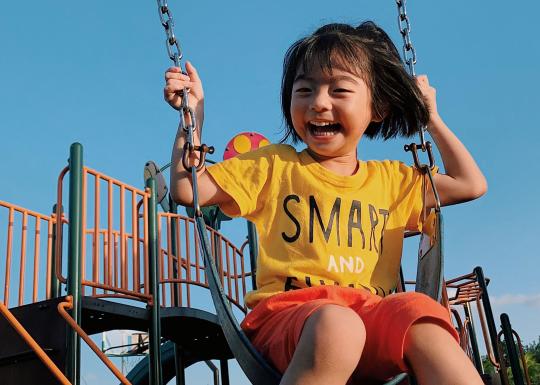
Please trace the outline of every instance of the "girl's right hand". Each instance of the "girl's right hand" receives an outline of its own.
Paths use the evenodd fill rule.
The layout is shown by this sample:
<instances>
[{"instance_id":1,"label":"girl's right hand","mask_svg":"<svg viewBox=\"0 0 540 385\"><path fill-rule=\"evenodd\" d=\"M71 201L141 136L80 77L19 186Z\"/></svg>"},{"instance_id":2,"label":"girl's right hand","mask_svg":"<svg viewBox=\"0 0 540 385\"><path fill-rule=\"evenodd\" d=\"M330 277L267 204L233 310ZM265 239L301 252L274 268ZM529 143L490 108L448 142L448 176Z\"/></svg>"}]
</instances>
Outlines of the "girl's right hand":
<instances>
[{"instance_id":1,"label":"girl's right hand","mask_svg":"<svg viewBox=\"0 0 540 385\"><path fill-rule=\"evenodd\" d=\"M167 103L177 110L181 107L182 103L183 93L184 88L189 89L189 105L196 111L201 110L204 98L202 83L194 66L190 62L186 62L186 70L187 74L182 73L181 69L177 67L171 67L166 71L165 76L164 98Z\"/></svg>"}]
</instances>

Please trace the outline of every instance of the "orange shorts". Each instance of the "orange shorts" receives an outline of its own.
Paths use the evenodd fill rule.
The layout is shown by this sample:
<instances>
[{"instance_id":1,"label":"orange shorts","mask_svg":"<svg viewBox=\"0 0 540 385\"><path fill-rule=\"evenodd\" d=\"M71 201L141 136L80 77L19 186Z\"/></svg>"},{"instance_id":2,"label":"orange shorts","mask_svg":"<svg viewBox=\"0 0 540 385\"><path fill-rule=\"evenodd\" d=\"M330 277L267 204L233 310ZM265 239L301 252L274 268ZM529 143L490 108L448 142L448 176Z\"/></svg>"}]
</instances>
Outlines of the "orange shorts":
<instances>
[{"instance_id":1,"label":"orange shorts","mask_svg":"<svg viewBox=\"0 0 540 385\"><path fill-rule=\"evenodd\" d=\"M404 358L404 343L406 334L410 326L417 321L434 322L443 327L459 342L459 337L451 323L447 309L425 295L413 292L399 293L382 298L373 294L366 290L335 286L320 286L289 291L275 295L262 301L247 315L241 326L256 348L271 362L278 371L284 373L292 358L305 322L311 314L324 305L333 304L351 308L361 317L366 329L366 342L362 356L356 371L359 378L385 380L409 369ZM341 330L346 330L346 325L340 325Z\"/></svg>"}]
</instances>

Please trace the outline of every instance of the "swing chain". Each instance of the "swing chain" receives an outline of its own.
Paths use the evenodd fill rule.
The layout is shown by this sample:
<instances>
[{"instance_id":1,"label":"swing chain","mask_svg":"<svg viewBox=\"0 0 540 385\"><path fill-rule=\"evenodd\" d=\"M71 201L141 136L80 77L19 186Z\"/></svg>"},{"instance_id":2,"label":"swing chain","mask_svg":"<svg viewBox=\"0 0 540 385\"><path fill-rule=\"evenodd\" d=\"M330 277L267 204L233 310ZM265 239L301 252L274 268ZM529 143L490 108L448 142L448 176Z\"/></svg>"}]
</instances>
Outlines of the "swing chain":
<instances>
[{"instance_id":1,"label":"swing chain","mask_svg":"<svg viewBox=\"0 0 540 385\"><path fill-rule=\"evenodd\" d=\"M214 148L205 144L198 146L194 146L194 133L196 129L196 117L194 111L189 105L189 88L185 88L179 93L182 98L182 103L179 109L180 127L186 134L186 142L184 145L182 157L182 163L185 169L191 169L193 184L193 199L196 216L202 215L198 201L197 172L205 166L206 154L213 154ZM181 68L181 61L183 54L179 42L174 33L174 22L173 17L166 0L157 0L159 17L166 34L166 45L168 56L173 62L175 67ZM189 158L196 151L200 152L199 162L193 165L189 165ZM202 126L199 134L202 139Z\"/></svg>"},{"instance_id":2,"label":"swing chain","mask_svg":"<svg viewBox=\"0 0 540 385\"><path fill-rule=\"evenodd\" d=\"M406 0L395 0L398 8L398 24L400 32L403 38L404 43L403 48L403 52L404 60L408 67L410 72L411 76L415 76L415 70L414 66L416 63L416 52L411 39L410 34L411 30L411 26L410 21L407 14L406 5Z\"/></svg>"},{"instance_id":3,"label":"swing chain","mask_svg":"<svg viewBox=\"0 0 540 385\"><path fill-rule=\"evenodd\" d=\"M180 62L183 57L183 54L179 42L174 33L174 20L166 0L157 0L158 4L158 11L161 23L164 28L166 35L166 42L165 40L168 55L176 67L182 67ZM188 100L189 89L185 89L181 91L182 99L182 104L179 109L180 115L180 124L184 131L194 131L196 126L195 121L195 116L193 111L189 106L189 98ZM189 119L189 123L185 122Z\"/></svg>"},{"instance_id":4,"label":"swing chain","mask_svg":"<svg viewBox=\"0 0 540 385\"><path fill-rule=\"evenodd\" d=\"M407 13L406 4L406 0L396 0L398 11L398 22L399 30L403 38L403 58L409 70L409 74L414 77L415 75L415 65L417 61L416 52L410 36L411 28L410 20ZM412 152L415 165L419 170L423 168L419 161L417 150L419 149L423 152L427 152L429 163L429 168L431 169L435 166L434 159L430 142L425 140L425 134L426 128L422 127L419 131L420 140L420 144L405 145L404 150Z\"/></svg>"},{"instance_id":5,"label":"swing chain","mask_svg":"<svg viewBox=\"0 0 540 385\"><path fill-rule=\"evenodd\" d=\"M160 20L165 30L166 34L166 46L169 57L174 63L178 68L180 65L180 60L182 59L183 55L179 42L176 37L174 33L174 21L166 0L157 0Z\"/></svg>"}]
</instances>

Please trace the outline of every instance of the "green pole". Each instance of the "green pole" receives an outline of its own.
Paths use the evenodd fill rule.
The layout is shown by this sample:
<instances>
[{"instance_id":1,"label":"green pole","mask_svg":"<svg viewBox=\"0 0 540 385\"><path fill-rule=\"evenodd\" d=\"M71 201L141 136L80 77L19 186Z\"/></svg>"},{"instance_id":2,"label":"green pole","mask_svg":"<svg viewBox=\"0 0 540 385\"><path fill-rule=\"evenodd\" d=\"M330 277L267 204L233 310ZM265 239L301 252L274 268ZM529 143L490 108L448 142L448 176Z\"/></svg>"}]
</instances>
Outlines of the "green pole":
<instances>
[{"instance_id":1,"label":"green pole","mask_svg":"<svg viewBox=\"0 0 540 385\"><path fill-rule=\"evenodd\" d=\"M504 336L505 343L507 348L507 352L508 358L510 362L514 383L516 385L525 385L525 382L520 363L520 357L514 341L513 330L510 322L509 317L506 313L502 313L500 317L501 322L501 326Z\"/></svg>"},{"instance_id":2,"label":"green pole","mask_svg":"<svg viewBox=\"0 0 540 385\"><path fill-rule=\"evenodd\" d=\"M250 261L252 276L251 274L252 282L252 287L255 291L256 287L256 278L257 266L258 248L259 250L256 226L250 221L247 222L248 234L249 249L250 257Z\"/></svg>"},{"instance_id":3,"label":"green pole","mask_svg":"<svg viewBox=\"0 0 540 385\"><path fill-rule=\"evenodd\" d=\"M171 225L170 229L171 233L171 240L172 244L171 247L172 255L176 257L176 263L173 264L173 278L176 279L180 278L182 273L181 269L182 269L180 256L177 249L177 228L178 228L176 219L171 221ZM182 349L178 344L174 343L174 348L176 381L176 385L185 385L185 372ZM178 307L180 303L179 292L178 290L180 283L173 283L173 306ZM178 205L171 199L170 195L165 199L169 199L169 211L172 213L177 214L177 209Z\"/></svg>"},{"instance_id":4,"label":"green pole","mask_svg":"<svg viewBox=\"0 0 540 385\"><path fill-rule=\"evenodd\" d=\"M80 261L82 253L82 185L83 163L83 149L81 143L73 143L70 148L69 169L70 176L69 181L69 219L68 242L68 263L67 294L73 296L73 308L71 311L71 315L77 324L81 325L81 266ZM66 373L73 385L80 385L80 339L75 331L69 327L68 330L68 337Z\"/></svg>"},{"instance_id":5,"label":"green pole","mask_svg":"<svg viewBox=\"0 0 540 385\"><path fill-rule=\"evenodd\" d=\"M493 349L493 353L497 363L500 359L499 352L497 348L498 344L497 331L495 323L494 317L489 298L487 287L487 283L483 273L483 269L479 266L478 266L473 270L477 278L477 281L482 293L482 297L481 298L484 311L486 317L486 321Z\"/></svg>"},{"instance_id":6,"label":"green pole","mask_svg":"<svg viewBox=\"0 0 540 385\"><path fill-rule=\"evenodd\" d=\"M158 257L159 253L158 244L157 217L157 208L156 185L154 178L150 178L146 181L146 185L150 190L150 194L148 213L148 222L149 272L149 286L153 301L151 308L149 334L149 353L150 369L149 373L150 377L149 381L150 385L162 385L161 355L160 348L161 336L160 313L159 280Z\"/></svg>"},{"instance_id":7,"label":"green pole","mask_svg":"<svg viewBox=\"0 0 540 385\"><path fill-rule=\"evenodd\" d=\"M57 237L58 237L56 224L54 224L52 228L52 245L53 245L51 253L51 273L49 278L50 282L51 294L51 298L57 298L61 296L61 286L59 281L56 275L57 262L56 247ZM57 209L57 205L55 203L53 206L52 212L56 214ZM61 220L61 216L55 219L57 222ZM60 209L60 214L63 213L63 208ZM61 227L61 221L60 225Z\"/></svg>"},{"instance_id":8,"label":"green pole","mask_svg":"<svg viewBox=\"0 0 540 385\"><path fill-rule=\"evenodd\" d=\"M476 368L480 374L484 374L484 370L479 350L477 340L476 332L474 324L473 316L471 310L470 303L468 302L463 305L463 307L466 319L468 319L467 327L472 350L473 362Z\"/></svg>"}]
</instances>

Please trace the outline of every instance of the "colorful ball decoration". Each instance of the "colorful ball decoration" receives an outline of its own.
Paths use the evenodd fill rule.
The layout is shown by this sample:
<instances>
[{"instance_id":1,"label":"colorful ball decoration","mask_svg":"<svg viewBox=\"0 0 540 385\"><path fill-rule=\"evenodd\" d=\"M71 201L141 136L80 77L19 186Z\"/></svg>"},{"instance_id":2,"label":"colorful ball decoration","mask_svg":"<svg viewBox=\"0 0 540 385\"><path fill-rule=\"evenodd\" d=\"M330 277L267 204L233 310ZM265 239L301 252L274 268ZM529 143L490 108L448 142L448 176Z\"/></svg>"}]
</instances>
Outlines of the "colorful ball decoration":
<instances>
[{"instance_id":1,"label":"colorful ball decoration","mask_svg":"<svg viewBox=\"0 0 540 385\"><path fill-rule=\"evenodd\" d=\"M250 151L269 145L271 142L262 135L258 133L252 132L245 132L238 134L229 141L224 152L223 159L225 160Z\"/></svg>"}]
</instances>

